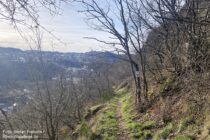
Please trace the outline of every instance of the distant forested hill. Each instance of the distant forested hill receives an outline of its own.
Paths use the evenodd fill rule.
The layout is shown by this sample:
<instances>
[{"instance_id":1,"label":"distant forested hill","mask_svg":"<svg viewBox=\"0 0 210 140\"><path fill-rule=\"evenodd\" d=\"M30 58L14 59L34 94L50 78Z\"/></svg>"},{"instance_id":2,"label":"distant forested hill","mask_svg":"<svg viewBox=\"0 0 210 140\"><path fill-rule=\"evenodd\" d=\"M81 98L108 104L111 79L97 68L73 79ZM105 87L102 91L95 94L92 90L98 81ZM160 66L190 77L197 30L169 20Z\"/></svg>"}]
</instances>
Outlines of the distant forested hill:
<instances>
[{"instance_id":1,"label":"distant forested hill","mask_svg":"<svg viewBox=\"0 0 210 140\"><path fill-rule=\"evenodd\" d=\"M112 53L106 52L96 52L96 51L84 53L66 53L54 52L44 51L40 53L40 51L29 50L25 51L19 49L11 48L6 48L0 47L0 84L1 86L7 84L12 81L23 81L23 82L32 80L32 76L31 75L35 73L39 73L41 67L44 65L44 69L43 69L46 73L46 74L45 78L50 79L55 76L63 70L70 69L92 69L93 67L92 63L96 61L104 62L110 64L114 63L118 61L117 55Z\"/></svg>"}]
</instances>

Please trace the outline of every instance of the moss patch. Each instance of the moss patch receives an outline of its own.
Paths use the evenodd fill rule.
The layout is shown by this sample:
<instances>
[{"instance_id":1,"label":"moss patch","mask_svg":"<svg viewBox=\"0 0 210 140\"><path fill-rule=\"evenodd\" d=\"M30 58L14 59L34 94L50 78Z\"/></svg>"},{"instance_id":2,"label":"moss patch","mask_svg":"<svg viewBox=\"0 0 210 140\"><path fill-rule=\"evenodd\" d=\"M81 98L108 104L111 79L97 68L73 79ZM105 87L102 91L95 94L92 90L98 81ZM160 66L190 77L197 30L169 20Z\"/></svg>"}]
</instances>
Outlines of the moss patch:
<instances>
[{"instance_id":1,"label":"moss patch","mask_svg":"<svg viewBox=\"0 0 210 140\"><path fill-rule=\"evenodd\" d=\"M74 132L72 137L76 137L81 140L83 140L85 138L90 139L92 135L92 132L90 128L87 123L88 122L82 121L80 125L79 124Z\"/></svg>"},{"instance_id":2,"label":"moss patch","mask_svg":"<svg viewBox=\"0 0 210 140\"><path fill-rule=\"evenodd\" d=\"M116 116L116 111L117 101L118 101L116 96L113 100L111 100L109 104L108 103L106 108L105 108L104 112L100 114L100 119L98 120L99 122L95 128L97 130L94 130L96 135L100 135L102 139L111 140L115 139L117 138L118 128L118 122Z\"/></svg>"},{"instance_id":3,"label":"moss patch","mask_svg":"<svg viewBox=\"0 0 210 140\"><path fill-rule=\"evenodd\" d=\"M191 116L189 116L181 120L180 125L179 123L179 128L178 132L182 132L183 131L190 125L195 123L193 117Z\"/></svg>"},{"instance_id":4,"label":"moss patch","mask_svg":"<svg viewBox=\"0 0 210 140\"><path fill-rule=\"evenodd\" d=\"M184 135L178 135L180 136L176 136L173 140L193 140L193 137L192 136Z\"/></svg>"},{"instance_id":5,"label":"moss patch","mask_svg":"<svg viewBox=\"0 0 210 140\"><path fill-rule=\"evenodd\" d=\"M155 140L166 139L168 138L169 134L173 132L174 128L174 125L171 123L169 124L164 128L156 133Z\"/></svg>"},{"instance_id":6,"label":"moss patch","mask_svg":"<svg viewBox=\"0 0 210 140\"><path fill-rule=\"evenodd\" d=\"M132 94L126 94L121 98L122 102L122 116L125 121L126 126L129 131L130 134L132 139L136 139L141 140L141 139L143 140L152 138L153 136L152 131L151 133L150 129L154 128L156 124L155 123L154 121L140 122L136 121L135 119L137 115L134 111L134 106L133 99L131 95Z\"/></svg>"}]
</instances>

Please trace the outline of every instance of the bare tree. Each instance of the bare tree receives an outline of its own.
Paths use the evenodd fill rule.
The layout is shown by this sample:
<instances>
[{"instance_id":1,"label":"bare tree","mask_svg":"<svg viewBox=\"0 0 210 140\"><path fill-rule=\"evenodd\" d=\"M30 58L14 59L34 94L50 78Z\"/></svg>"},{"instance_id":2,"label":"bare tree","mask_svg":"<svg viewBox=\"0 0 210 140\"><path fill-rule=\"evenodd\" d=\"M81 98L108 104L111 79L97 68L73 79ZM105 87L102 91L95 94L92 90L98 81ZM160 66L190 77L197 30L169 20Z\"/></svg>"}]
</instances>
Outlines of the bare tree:
<instances>
[{"instance_id":1,"label":"bare tree","mask_svg":"<svg viewBox=\"0 0 210 140\"><path fill-rule=\"evenodd\" d=\"M175 72L179 74L181 71L185 71L187 67L196 71L205 71L208 58L207 52L208 48L208 37L209 17L208 19L209 11L209 3L204 1L194 0L175 0L171 1L157 0L153 1L147 0L141 0L141 2L150 17L149 19L153 20L160 26L158 30L151 26L148 21L144 20L148 26L153 30L153 34L156 30L156 34L160 34L164 38L165 44L166 51L167 49L166 55L169 56L172 64L175 69ZM184 61L186 63L187 60L187 65L183 65Z\"/></svg>"},{"instance_id":2,"label":"bare tree","mask_svg":"<svg viewBox=\"0 0 210 140\"><path fill-rule=\"evenodd\" d=\"M112 46L116 48L116 50L124 53L127 57L126 61L130 63L133 79L135 81L136 97L138 103L140 103L143 96L142 104L148 100L147 94L148 90L148 87L146 75L146 54L143 47L144 42L146 38L145 33L146 35L143 25L143 21L139 20L140 16L139 14L143 14L139 6L139 2L135 1L121 0L116 0L105 3L108 8L103 7L104 3L102 5L100 1L95 0L91 0L85 1L77 1L83 4L85 10L83 11L88 17L90 19L94 22L93 28L97 30L106 32L112 35L112 39L116 39L112 42L105 41L95 38L91 38L109 45L112 44ZM136 59L134 51L139 55L139 59ZM144 94L142 96L142 90ZM121 46L122 48L118 47Z\"/></svg>"}]
</instances>

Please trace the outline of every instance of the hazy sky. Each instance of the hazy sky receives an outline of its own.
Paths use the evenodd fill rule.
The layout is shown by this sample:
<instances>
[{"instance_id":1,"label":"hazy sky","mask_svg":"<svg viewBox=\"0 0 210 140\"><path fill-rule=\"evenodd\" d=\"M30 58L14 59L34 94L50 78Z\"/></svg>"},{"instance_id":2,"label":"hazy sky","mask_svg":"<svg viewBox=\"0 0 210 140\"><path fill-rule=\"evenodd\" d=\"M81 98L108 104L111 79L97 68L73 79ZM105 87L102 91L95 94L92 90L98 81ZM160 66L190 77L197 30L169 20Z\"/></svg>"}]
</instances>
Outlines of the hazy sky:
<instances>
[{"instance_id":1,"label":"hazy sky","mask_svg":"<svg viewBox=\"0 0 210 140\"><path fill-rule=\"evenodd\" d=\"M76 12L81 8L77 5L68 4L70 5L66 4L62 7L63 10L62 15L50 16L50 14L49 13L45 11L41 12L40 16L40 20L41 24L64 42L68 44L66 46L57 42L55 39L47 33L43 33L43 39L42 44L43 50L55 51L68 52L84 52L92 50L104 50L105 45L93 40L85 39L83 38L86 37L95 37L99 38L104 39L108 38L109 35L105 34L106 33L96 31L88 27L85 22L85 17L83 14ZM10 24L3 22L5 21L0 21L0 46L5 47L11 47L20 48L26 50L26 49L30 49L24 40L20 37L19 33L12 28ZM29 34L30 34L30 31L25 31Z\"/></svg>"}]
</instances>

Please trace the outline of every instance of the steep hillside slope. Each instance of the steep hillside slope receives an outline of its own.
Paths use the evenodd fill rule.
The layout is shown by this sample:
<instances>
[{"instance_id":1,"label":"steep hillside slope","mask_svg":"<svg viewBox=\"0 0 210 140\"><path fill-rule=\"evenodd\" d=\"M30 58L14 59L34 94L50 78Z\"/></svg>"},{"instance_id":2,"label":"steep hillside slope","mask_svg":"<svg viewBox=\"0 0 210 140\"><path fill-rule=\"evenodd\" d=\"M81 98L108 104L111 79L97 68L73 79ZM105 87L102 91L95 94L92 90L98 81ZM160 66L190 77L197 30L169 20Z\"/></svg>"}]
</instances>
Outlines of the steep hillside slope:
<instances>
[{"instance_id":1,"label":"steep hillside slope","mask_svg":"<svg viewBox=\"0 0 210 140\"><path fill-rule=\"evenodd\" d=\"M209 112L205 112L202 117L198 115L194 115L187 110L191 109L187 104L184 96L177 95L167 99L162 98L155 100L149 109L144 113L139 113L136 108L133 97L132 92L124 88L116 90L116 94L114 98L102 105L98 105L90 108L88 113L85 118L70 137L69 134L66 139L93 140L131 140L129 139L138 140L158 140L162 139L179 140L195 140L193 139L205 140L209 139L210 125L210 118ZM169 85L169 79L166 84L158 88L156 86L156 92L159 91L159 97L163 95L162 87L166 90ZM166 104L167 101L172 103L170 107ZM172 109L169 111L166 109Z\"/></svg>"}]
</instances>

